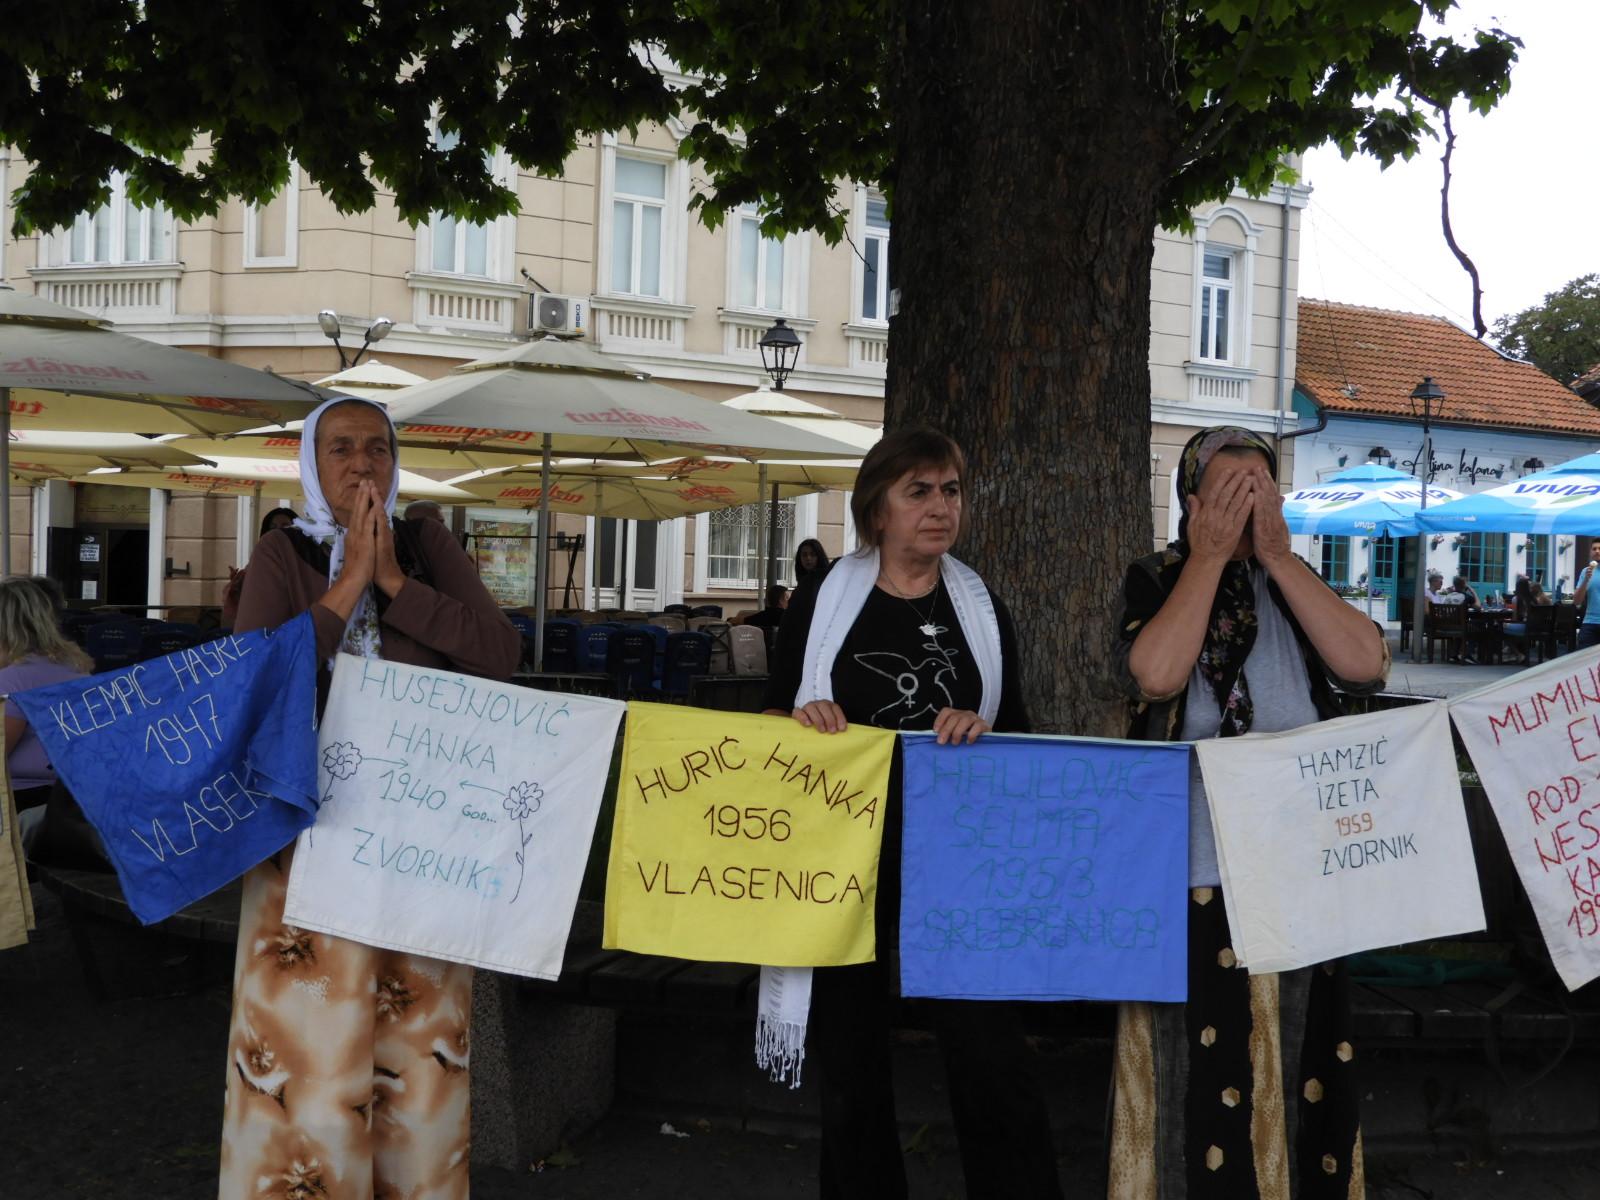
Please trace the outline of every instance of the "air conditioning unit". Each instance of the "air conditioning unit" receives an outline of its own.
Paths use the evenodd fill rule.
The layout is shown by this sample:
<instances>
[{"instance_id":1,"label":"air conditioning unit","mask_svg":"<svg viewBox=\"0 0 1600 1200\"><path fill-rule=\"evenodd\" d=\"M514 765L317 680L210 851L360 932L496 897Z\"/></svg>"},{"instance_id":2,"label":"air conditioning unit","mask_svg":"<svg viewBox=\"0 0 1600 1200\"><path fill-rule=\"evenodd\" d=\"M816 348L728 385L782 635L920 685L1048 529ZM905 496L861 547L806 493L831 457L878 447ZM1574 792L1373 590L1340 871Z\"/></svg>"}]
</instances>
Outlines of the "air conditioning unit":
<instances>
[{"instance_id":1,"label":"air conditioning unit","mask_svg":"<svg viewBox=\"0 0 1600 1200\"><path fill-rule=\"evenodd\" d=\"M581 337L586 334L589 303L589 297L574 296L535 292L529 297L528 314L528 333L535 335L541 334L564 337Z\"/></svg>"}]
</instances>

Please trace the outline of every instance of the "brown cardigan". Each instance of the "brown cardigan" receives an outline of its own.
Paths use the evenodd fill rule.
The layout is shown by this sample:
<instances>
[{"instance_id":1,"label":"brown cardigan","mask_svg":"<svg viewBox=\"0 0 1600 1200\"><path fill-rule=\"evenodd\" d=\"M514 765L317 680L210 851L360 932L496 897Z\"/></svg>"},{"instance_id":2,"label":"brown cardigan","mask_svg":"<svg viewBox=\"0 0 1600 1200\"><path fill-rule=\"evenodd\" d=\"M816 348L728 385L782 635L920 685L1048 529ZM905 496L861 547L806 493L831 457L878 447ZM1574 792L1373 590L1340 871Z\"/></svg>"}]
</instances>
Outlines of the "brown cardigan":
<instances>
[{"instance_id":1,"label":"brown cardigan","mask_svg":"<svg viewBox=\"0 0 1600 1200\"><path fill-rule=\"evenodd\" d=\"M434 586L409 577L388 605L381 622L382 658L408 664L451 669L491 679L508 680L521 662L521 638L484 587L473 564L443 524L429 520L415 523ZM328 579L299 557L286 533L276 529L262 537L252 554L234 628L238 632L279 625L309 608L313 616L319 662L331 656L341 643L346 622L330 609L318 603L328 590Z\"/></svg>"}]
</instances>

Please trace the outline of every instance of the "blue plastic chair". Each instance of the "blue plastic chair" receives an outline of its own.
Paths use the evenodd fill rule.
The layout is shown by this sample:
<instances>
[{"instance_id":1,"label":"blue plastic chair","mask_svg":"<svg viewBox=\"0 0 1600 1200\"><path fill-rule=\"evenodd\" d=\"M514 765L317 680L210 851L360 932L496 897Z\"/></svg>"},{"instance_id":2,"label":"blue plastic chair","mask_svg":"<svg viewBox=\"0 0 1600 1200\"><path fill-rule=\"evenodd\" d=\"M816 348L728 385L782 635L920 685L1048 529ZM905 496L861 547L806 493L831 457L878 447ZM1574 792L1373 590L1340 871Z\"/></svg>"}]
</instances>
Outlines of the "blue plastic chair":
<instances>
[{"instance_id":1,"label":"blue plastic chair","mask_svg":"<svg viewBox=\"0 0 1600 1200\"><path fill-rule=\"evenodd\" d=\"M656 676L656 650L654 637L638 627L612 633L609 640L606 670L618 683L626 695L647 694L653 692Z\"/></svg>"},{"instance_id":2,"label":"blue plastic chair","mask_svg":"<svg viewBox=\"0 0 1600 1200\"><path fill-rule=\"evenodd\" d=\"M543 670L549 672L575 672L579 671L579 643L583 628L579 621L567 619L550 619L545 622Z\"/></svg>"},{"instance_id":3,"label":"blue plastic chair","mask_svg":"<svg viewBox=\"0 0 1600 1200\"><path fill-rule=\"evenodd\" d=\"M125 618L110 618L88 628L83 648L95 662L97 672L117 670L139 661L141 651L142 635L139 622Z\"/></svg>"},{"instance_id":4,"label":"blue plastic chair","mask_svg":"<svg viewBox=\"0 0 1600 1200\"><path fill-rule=\"evenodd\" d=\"M691 631L671 634L667 639L661 689L668 695L677 698L685 698L689 695L692 677L709 674L712 639L704 633Z\"/></svg>"},{"instance_id":5,"label":"blue plastic chair","mask_svg":"<svg viewBox=\"0 0 1600 1200\"><path fill-rule=\"evenodd\" d=\"M513 612L505 614L510 622L524 638L531 638L535 636L537 629L537 624L534 619L522 613Z\"/></svg>"},{"instance_id":6,"label":"blue plastic chair","mask_svg":"<svg viewBox=\"0 0 1600 1200\"><path fill-rule=\"evenodd\" d=\"M584 629L578 643L579 653L579 669L588 672L600 672L608 670L610 643L615 631L610 625L590 625Z\"/></svg>"},{"instance_id":7,"label":"blue plastic chair","mask_svg":"<svg viewBox=\"0 0 1600 1200\"><path fill-rule=\"evenodd\" d=\"M647 623L629 627L647 633L654 639L655 646L656 664L655 676L659 679L664 660L666 647L669 635L672 631L663 626Z\"/></svg>"},{"instance_id":8,"label":"blue plastic chair","mask_svg":"<svg viewBox=\"0 0 1600 1200\"><path fill-rule=\"evenodd\" d=\"M195 643L195 639L180 630L170 628L162 631L147 632L142 638L140 657L145 660L153 659L188 648Z\"/></svg>"}]
</instances>

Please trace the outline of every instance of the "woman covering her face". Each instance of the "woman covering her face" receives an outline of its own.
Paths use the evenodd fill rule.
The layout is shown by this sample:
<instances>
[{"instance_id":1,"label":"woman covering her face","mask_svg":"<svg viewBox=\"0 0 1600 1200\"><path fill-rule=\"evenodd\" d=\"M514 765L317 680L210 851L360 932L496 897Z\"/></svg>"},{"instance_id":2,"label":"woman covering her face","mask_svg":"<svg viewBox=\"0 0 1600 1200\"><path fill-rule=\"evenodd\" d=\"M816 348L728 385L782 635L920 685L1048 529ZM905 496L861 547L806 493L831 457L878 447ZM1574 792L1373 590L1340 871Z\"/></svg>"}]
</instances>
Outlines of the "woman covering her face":
<instances>
[{"instance_id":1,"label":"woman covering her face","mask_svg":"<svg viewBox=\"0 0 1600 1200\"><path fill-rule=\"evenodd\" d=\"M1183 1005L1124 1004L1118 1022L1110 1195L1193 1200L1335 1200L1360 1194L1359 1123L1345 977L1340 963L1276 975L1248 975L1231 950L1210 813L1197 759L1192 757L1190 791L1189 1000ZM1177 489L1184 510L1178 542L1129 566L1116 657L1135 739L1186 741L1292 729L1340 714L1333 686L1355 693L1379 691L1387 676L1389 653L1379 628L1338 596L1290 548L1271 445L1246 430L1220 426L1195 435L1183 450Z\"/></svg>"},{"instance_id":2,"label":"woman covering her face","mask_svg":"<svg viewBox=\"0 0 1600 1200\"><path fill-rule=\"evenodd\" d=\"M292 845L245 875L230 1028L220 1196L300 1196L355 1200L391 1195L446 1200L468 1196L468 1072L472 968L379 949L284 924L284 905ZM274 627L309 609L315 626L318 658L325 664L339 652L508 680L520 661L521 641L446 528L433 521L396 522L391 518L398 493L394 430L384 409L365 401L336 398L311 413L301 439L301 477L308 511L292 528L267 531L251 558L235 629Z\"/></svg>"}]
</instances>

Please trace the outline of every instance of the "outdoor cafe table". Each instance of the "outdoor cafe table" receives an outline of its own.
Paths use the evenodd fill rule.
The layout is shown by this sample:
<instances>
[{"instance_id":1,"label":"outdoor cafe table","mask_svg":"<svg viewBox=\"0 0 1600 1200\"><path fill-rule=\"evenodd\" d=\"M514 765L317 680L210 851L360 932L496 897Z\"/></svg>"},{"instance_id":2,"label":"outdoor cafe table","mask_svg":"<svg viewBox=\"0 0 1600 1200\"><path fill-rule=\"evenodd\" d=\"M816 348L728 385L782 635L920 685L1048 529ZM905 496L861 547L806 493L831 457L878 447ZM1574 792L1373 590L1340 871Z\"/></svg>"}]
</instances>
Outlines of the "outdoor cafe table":
<instances>
[{"instance_id":1,"label":"outdoor cafe table","mask_svg":"<svg viewBox=\"0 0 1600 1200\"><path fill-rule=\"evenodd\" d=\"M1480 660L1485 663L1498 663L1502 659L1504 644L1504 627L1514 614L1513 608L1503 606L1470 608L1467 615L1467 626L1469 635L1477 644Z\"/></svg>"}]
</instances>

